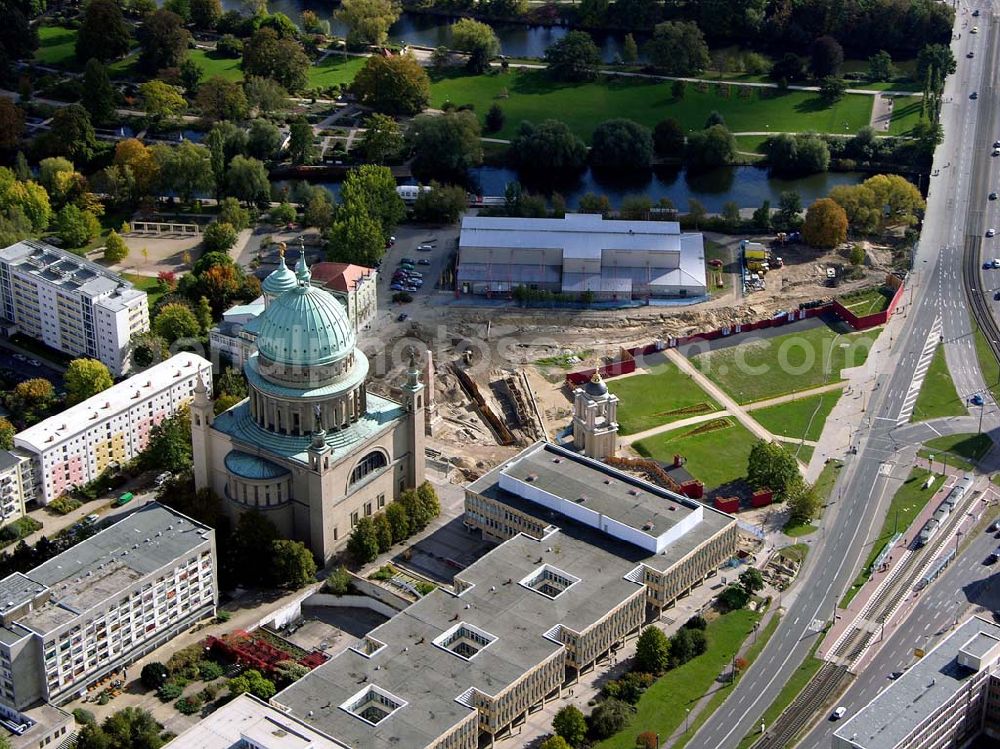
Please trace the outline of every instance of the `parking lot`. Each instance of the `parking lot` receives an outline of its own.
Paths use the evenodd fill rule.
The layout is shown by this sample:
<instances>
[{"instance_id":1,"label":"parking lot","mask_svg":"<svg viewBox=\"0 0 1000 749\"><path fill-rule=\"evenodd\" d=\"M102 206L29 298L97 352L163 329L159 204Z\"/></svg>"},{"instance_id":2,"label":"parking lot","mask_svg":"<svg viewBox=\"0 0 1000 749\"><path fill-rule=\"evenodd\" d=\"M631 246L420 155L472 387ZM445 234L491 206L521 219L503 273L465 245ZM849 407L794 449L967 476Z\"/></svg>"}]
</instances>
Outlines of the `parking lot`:
<instances>
[{"instance_id":1,"label":"parking lot","mask_svg":"<svg viewBox=\"0 0 1000 749\"><path fill-rule=\"evenodd\" d=\"M43 362L30 356L19 352L5 342L0 342L0 369L8 371L16 382L21 382L26 380L40 377L49 380L57 392L64 391L64 383L62 373Z\"/></svg>"}]
</instances>

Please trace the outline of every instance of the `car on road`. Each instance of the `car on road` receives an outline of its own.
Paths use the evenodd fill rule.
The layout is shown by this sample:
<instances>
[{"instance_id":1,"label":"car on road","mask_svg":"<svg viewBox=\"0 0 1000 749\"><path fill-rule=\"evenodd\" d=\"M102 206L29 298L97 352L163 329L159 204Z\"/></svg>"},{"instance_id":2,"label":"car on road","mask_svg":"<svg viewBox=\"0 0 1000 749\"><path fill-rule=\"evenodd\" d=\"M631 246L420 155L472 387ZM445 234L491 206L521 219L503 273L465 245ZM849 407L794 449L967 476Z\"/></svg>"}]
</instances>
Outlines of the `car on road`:
<instances>
[{"instance_id":1,"label":"car on road","mask_svg":"<svg viewBox=\"0 0 1000 749\"><path fill-rule=\"evenodd\" d=\"M421 258L419 259L418 260L418 265L429 265L431 264L429 259L425 258Z\"/></svg>"},{"instance_id":2,"label":"car on road","mask_svg":"<svg viewBox=\"0 0 1000 749\"><path fill-rule=\"evenodd\" d=\"M408 319L408 317L407 313L401 313L396 317L397 322L403 322Z\"/></svg>"},{"instance_id":3,"label":"car on road","mask_svg":"<svg viewBox=\"0 0 1000 749\"><path fill-rule=\"evenodd\" d=\"M984 406L984 400L982 395L976 392L969 400L970 403L975 406Z\"/></svg>"},{"instance_id":4,"label":"car on road","mask_svg":"<svg viewBox=\"0 0 1000 749\"><path fill-rule=\"evenodd\" d=\"M991 228L986 231L986 236L989 237L993 237L997 234L995 228Z\"/></svg>"},{"instance_id":5,"label":"car on road","mask_svg":"<svg viewBox=\"0 0 1000 749\"><path fill-rule=\"evenodd\" d=\"M973 51L969 51L966 56L966 57L971 59L974 58L974 53Z\"/></svg>"},{"instance_id":6,"label":"car on road","mask_svg":"<svg viewBox=\"0 0 1000 749\"><path fill-rule=\"evenodd\" d=\"M842 706L838 706L833 712L830 717L831 720L838 720L843 717L846 713L846 707Z\"/></svg>"},{"instance_id":7,"label":"car on road","mask_svg":"<svg viewBox=\"0 0 1000 749\"><path fill-rule=\"evenodd\" d=\"M987 558L986 563L989 564L993 564L997 562L1000 557L1000 548L992 552Z\"/></svg>"},{"instance_id":8,"label":"car on road","mask_svg":"<svg viewBox=\"0 0 1000 749\"><path fill-rule=\"evenodd\" d=\"M431 245L427 244L420 244L417 248L418 251L426 252L430 252L434 249Z\"/></svg>"},{"instance_id":9,"label":"car on road","mask_svg":"<svg viewBox=\"0 0 1000 749\"><path fill-rule=\"evenodd\" d=\"M411 262L404 262L398 267L401 269L407 271L411 271L415 270L415 264Z\"/></svg>"},{"instance_id":10,"label":"car on road","mask_svg":"<svg viewBox=\"0 0 1000 749\"><path fill-rule=\"evenodd\" d=\"M973 91L970 96L970 100L971 99L975 100L978 99L978 92L974 91Z\"/></svg>"},{"instance_id":11,"label":"car on road","mask_svg":"<svg viewBox=\"0 0 1000 749\"><path fill-rule=\"evenodd\" d=\"M25 355L18 353L13 353L13 358L18 361L25 362L27 361L27 357Z\"/></svg>"},{"instance_id":12,"label":"car on road","mask_svg":"<svg viewBox=\"0 0 1000 749\"><path fill-rule=\"evenodd\" d=\"M994 300L1000 301L1000 291L998 291L994 293Z\"/></svg>"},{"instance_id":13,"label":"car on road","mask_svg":"<svg viewBox=\"0 0 1000 749\"><path fill-rule=\"evenodd\" d=\"M1000 521L995 521L987 528L987 533L993 533L1000 530Z\"/></svg>"},{"instance_id":14,"label":"car on road","mask_svg":"<svg viewBox=\"0 0 1000 749\"><path fill-rule=\"evenodd\" d=\"M401 265L409 263L409 264L413 264L417 261L415 259L407 257L404 257L399 260L400 265Z\"/></svg>"},{"instance_id":15,"label":"car on road","mask_svg":"<svg viewBox=\"0 0 1000 749\"><path fill-rule=\"evenodd\" d=\"M904 674L903 673L902 671L893 671L888 675L888 679L893 681L897 679Z\"/></svg>"},{"instance_id":16,"label":"car on road","mask_svg":"<svg viewBox=\"0 0 1000 749\"><path fill-rule=\"evenodd\" d=\"M402 284L394 282L390 286L390 290L395 291L400 291L404 290L404 288Z\"/></svg>"},{"instance_id":17,"label":"car on road","mask_svg":"<svg viewBox=\"0 0 1000 749\"><path fill-rule=\"evenodd\" d=\"M980 15L980 11L979 9L975 9L972 14L973 17L979 17Z\"/></svg>"},{"instance_id":18,"label":"car on road","mask_svg":"<svg viewBox=\"0 0 1000 749\"><path fill-rule=\"evenodd\" d=\"M991 262L991 267L994 269L1000 269L1000 258L994 258Z\"/></svg>"},{"instance_id":19,"label":"car on road","mask_svg":"<svg viewBox=\"0 0 1000 749\"><path fill-rule=\"evenodd\" d=\"M995 140L993 143L993 148L1000 148L1000 140Z\"/></svg>"},{"instance_id":20,"label":"car on road","mask_svg":"<svg viewBox=\"0 0 1000 749\"><path fill-rule=\"evenodd\" d=\"M977 26L973 26L971 30L971 33L974 34L978 34L979 30L979 27Z\"/></svg>"},{"instance_id":21,"label":"car on road","mask_svg":"<svg viewBox=\"0 0 1000 749\"><path fill-rule=\"evenodd\" d=\"M39 367L41 366L41 362L39 360L35 359L31 359L27 362L32 366L35 367Z\"/></svg>"},{"instance_id":22,"label":"car on road","mask_svg":"<svg viewBox=\"0 0 1000 749\"><path fill-rule=\"evenodd\" d=\"M1000 156L1000 147L994 147L992 153L993 156Z\"/></svg>"},{"instance_id":23,"label":"car on road","mask_svg":"<svg viewBox=\"0 0 1000 749\"><path fill-rule=\"evenodd\" d=\"M998 530L994 536L994 538L1000 539L1000 530Z\"/></svg>"},{"instance_id":24,"label":"car on road","mask_svg":"<svg viewBox=\"0 0 1000 749\"><path fill-rule=\"evenodd\" d=\"M997 200L998 196L998 193L994 191L994 192L989 193L989 197L988 195L989 200Z\"/></svg>"}]
</instances>

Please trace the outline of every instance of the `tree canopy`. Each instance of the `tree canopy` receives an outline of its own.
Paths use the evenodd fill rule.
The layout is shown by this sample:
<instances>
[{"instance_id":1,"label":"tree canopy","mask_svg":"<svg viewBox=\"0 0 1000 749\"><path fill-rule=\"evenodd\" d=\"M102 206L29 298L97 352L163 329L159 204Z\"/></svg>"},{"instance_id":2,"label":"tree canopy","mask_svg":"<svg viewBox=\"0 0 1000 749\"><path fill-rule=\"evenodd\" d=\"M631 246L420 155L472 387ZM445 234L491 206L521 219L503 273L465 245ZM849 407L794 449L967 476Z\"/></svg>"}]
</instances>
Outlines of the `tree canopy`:
<instances>
[{"instance_id":1,"label":"tree canopy","mask_svg":"<svg viewBox=\"0 0 1000 749\"><path fill-rule=\"evenodd\" d=\"M425 70L411 53L387 57L373 55L368 57L363 67L357 73L351 85L351 90L362 103L382 113L396 116L418 114L428 105L430 97L430 82Z\"/></svg>"},{"instance_id":2,"label":"tree canopy","mask_svg":"<svg viewBox=\"0 0 1000 749\"><path fill-rule=\"evenodd\" d=\"M114 0L91 0L84 5L83 18L77 33L75 43L76 58L82 62L94 58L102 62L117 59L128 52L131 39L130 26L125 22L120 5Z\"/></svg>"},{"instance_id":3,"label":"tree canopy","mask_svg":"<svg viewBox=\"0 0 1000 749\"><path fill-rule=\"evenodd\" d=\"M595 79L601 62L600 51L588 33L581 31L569 31L564 37L548 47L545 52L545 60L549 74L557 79L571 81L582 81Z\"/></svg>"},{"instance_id":4,"label":"tree canopy","mask_svg":"<svg viewBox=\"0 0 1000 749\"><path fill-rule=\"evenodd\" d=\"M652 162L653 148L652 134L649 129L631 120L621 118L604 121L595 129L592 138L590 159L593 165L600 168L623 170L640 169L648 168Z\"/></svg>"},{"instance_id":5,"label":"tree canopy","mask_svg":"<svg viewBox=\"0 0 1000 749\"><path fill-rule=\"evenodd\" d=\"M480 139L480 126L476 115L469 111L455 111L438 116L420 115L412 120L407 131L407 140L414 157L411 165L414 174L421 180L428 180L435 177L452 182L464 182L468 169L482 163L482 145Z\"/></svg>"},{"instance_id":6,"label":"tree canopy","mask_svg":"<svg viewBox=\"0 0 1000 749\"><path fill-rule=\"evenodd\" d=\"M81 402L113 386L113 380L107 366L98 360L87 358L79 358L71 361L65 373L64 378L67 394L67 405L73 405Z\"/></svg>"},{"instance_id":7,"label":"tree canopy","mask_svg":"<svg viewBox=\"0 0 1000 749\"><path fill-rule=\"evenodd\" d=\"M179 67L186 56L191 34L184 28L184 20L175 13L164 9L160 9L146 15L138 31L140 46L139 63L142 69L149 73L154 73L164 68Z\"/></svg>"},{"instance_id":8,"label":"tree canopy","mask_svg":"<svg viewBox=\"0 0 1000 749\"><path fill-rule=\"evenodd\" d=\"M578 172L586 166L587 152L586 144L564 123L555 119L547 119L537 125L525 119L521 122L517 132L511 142L509 152L512 162L519 171L542 176L548 176Z\"/></svg>"},{"instance_id":9,"label":"tree canopy","mask_svg":"<svg viewBox=\"0 0 1000 749\"><path fill-rule=\"evenodd\" d=\"M652 39L645 46L645 52L651 63L656 69L670 75L691 75L703 71L708 65L710 61L708 46L701 31L694 22L669 21L655 25Z\"/></svg>"},{"instance_id":10,"label":"tree canopy","mask_svg":"<svg viewBox=\"0 0 1000 749\"><path fill-rule=\"evenodd\" d=\"M812 247L825 248L833 248L846 240L848 226L848 220L846 212L837 202L829 198L824 198L814 202L807 210L802 229L803 240Z\"/></svg>"},{"instance_id":11,"label":"tree canopy","mask_svg":"<svg viewBox=\"0 0 1000 749\"><path fill-rule=\"evenodd\" d=\"M389 28L399 17L402 5L396 0L343 0L333 17L348 28L347 40L348 46L357 47L368 45L384 45L387 41Z\"/></svg>"}]
</instances>

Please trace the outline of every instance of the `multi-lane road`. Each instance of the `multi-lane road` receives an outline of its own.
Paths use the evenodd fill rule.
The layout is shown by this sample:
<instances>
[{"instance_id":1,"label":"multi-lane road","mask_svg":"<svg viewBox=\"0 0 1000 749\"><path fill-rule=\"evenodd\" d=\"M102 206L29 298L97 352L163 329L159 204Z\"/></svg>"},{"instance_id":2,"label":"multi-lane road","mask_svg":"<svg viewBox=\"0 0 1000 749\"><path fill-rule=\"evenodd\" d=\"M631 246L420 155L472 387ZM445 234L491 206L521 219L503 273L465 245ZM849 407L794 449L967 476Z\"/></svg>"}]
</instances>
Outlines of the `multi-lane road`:
<instances>
[{"instance_id":1,"label":"multi-lane road","mask_svg":"<svg viewBox=\"0 0 1000 749\"><path fill-rule=\"evenodd\" d=\"M851 581L892 494L909 470L903 428L896 432L926 340L939 329L946 343L946 357L960 396L984 391L984 382L978 367L963 285L963 265L968 243L976 253L991 220L1000 230L1000 207L988 203L988 184L999 184L1000 159L990 157L992 140L1000 135L996 121L997 99L995 93L1000 26L987 1L960 6L953 51L960 65L946 83L942 120L946 138L936 152L926 214L906 297L906 319L889 356L880 363L877 389L872 394L868 422L860 432L857 454L849 457L833 494L842 498L828 509L824 522L828 530L814 544L793 596L785 597L786 614L767 646L724 704L706 722L688 745L700 749L723 749L736 746L746 734L758 728L760 717L816 642L816 621L830 621L835 605ZM955 616L923 605L920 613L901 623L893 638L898 644L884 648L858 682L857 705L863 700L889 671L886 664L901 662L908 638L936 617ZM953 584L937 583L928 596L952 595L965 585L966 576L980 572L965 559L948 573ZM987 398L983 424L990 431L1000 425L995 404ZM970 8L980 7L982 16L972 22ZM969 33L973 22L981 28L978 34ZM930 626L942 629L936 618ZM970 558L980 551L976 543Z\"/></svg>"}]
</instances>

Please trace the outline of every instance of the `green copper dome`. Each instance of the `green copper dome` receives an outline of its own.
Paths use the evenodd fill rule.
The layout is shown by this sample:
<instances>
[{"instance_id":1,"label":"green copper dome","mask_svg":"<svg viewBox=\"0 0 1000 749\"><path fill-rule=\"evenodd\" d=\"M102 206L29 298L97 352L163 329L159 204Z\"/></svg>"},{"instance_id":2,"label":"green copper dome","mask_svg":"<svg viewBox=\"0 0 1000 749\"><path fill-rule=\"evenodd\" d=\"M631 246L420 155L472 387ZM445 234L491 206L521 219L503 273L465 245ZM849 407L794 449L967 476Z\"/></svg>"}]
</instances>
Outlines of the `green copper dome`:
<instances>
[{"instance_id":1,"label":"green copper dome","mask_svg":"<svg viewBox=\"0 0 1000 749\"><path fill-rule=\"evenodd\" d=\"M263 292L274 298L296 287L297 283L296 274L287 266L282 253L278 267L266 277L262 284L262 288Z\"/></svg>"},{"instance_id":2,"label":"green copper dome","mask_svg":"<svg viewBox=\"0 0 1000 749\"><path fill-rule=\"evenodd\" d=\"M330 364L348 356L356 347L356 335L343 307L333 295L322 289L303 283L273 300L260 317L256 342L259 353L264 357L280 364L308 367Z\"/></svg>"}]
</instances>

